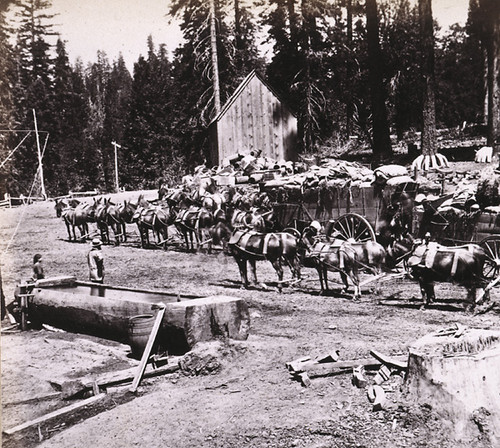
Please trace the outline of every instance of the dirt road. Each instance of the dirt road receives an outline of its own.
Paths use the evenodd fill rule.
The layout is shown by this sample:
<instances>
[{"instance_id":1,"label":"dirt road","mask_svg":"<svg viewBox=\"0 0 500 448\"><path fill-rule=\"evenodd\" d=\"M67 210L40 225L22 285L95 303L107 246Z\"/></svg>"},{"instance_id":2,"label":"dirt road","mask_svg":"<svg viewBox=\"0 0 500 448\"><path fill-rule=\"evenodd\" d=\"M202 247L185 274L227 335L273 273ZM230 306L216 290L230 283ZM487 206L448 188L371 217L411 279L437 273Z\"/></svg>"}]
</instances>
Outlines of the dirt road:
<instances>
[{"instance_id":1,"label":"dirt road","mask_svg":"<svg viewBox=\"0 0 500 448\"><path fill-rule=\"evenodd\" d=\"M143 381L138 396L127 393L126 389L116 389L95 405L3 438L4 447L74 447L89 446L121 448L125 446L202 447L425 447L490 446L479 430L467 440L454 441L451 426L431 409L405 402L400 392L402 377L391 377L388 409L374 413L364 391L353 386L348 374L314 379L307 389L289 375L284 363L306 355L313 357L337 349L342 360L367 358L372 349L391 355L406 353L408 345L425 334L457 323L476 328L500 328L500 319L497 311L475 317L462 311L465 290L442 284L435 290L440 302L428 310L420 310L419 287L408 280L394 280L382 284L378 295L365 288L362 300L355 302L337 291L327 296L318 296L319 285L315 271L304 269L305 279L297 288L286 288L280 295L275 289L276 275L268 262L257 263L259 279L271 287L241 291L236 263L222 254L189 254L179 250L139 249L136 228L128 228L132 241L119 247L105 246L106 280L109 284L205 295L220 294L243 297L250 306L252 327L248 341L220 345L222 368L217 374L191 377L178 372ZM88 336L42 330L2 334L2 428L8 428L69 404L55 394L54 384L108 371L114 371L137 365L137 361L130 359L128 346ZM43 253L47 276L76 275L81 281L87 278L85 255L89 244L68 243L64 223L56 216L51 202L0 211L0 237L4 247L11 241L2 261L4 289L8 301L12 300L14 284L31 275L31 261L34 253Z\"/></svg>"}]
</instances>

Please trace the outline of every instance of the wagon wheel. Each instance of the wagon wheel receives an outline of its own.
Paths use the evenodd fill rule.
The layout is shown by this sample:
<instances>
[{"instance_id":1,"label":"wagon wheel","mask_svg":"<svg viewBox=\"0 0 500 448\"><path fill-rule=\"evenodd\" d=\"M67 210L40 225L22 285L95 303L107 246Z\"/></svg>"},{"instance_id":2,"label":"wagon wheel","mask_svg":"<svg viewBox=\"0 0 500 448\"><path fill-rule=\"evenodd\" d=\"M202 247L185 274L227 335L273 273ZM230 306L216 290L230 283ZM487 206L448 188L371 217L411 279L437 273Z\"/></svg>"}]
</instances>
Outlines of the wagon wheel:
<instances>
[{"instance_id":1,"label":"wagon wheel","mask_svg":"<svg viewBox=\"0 0 500 448\"><path fill-rule=\"evenodd\" d=\"M293 236L298 239L299 237L300 239L301 234L298 229L297 229L293 227L288 227L284 229L283 232L291 234Z\"/></svg>"},{"instance_id":2,"label":"wagon wheel","mask_svg":"<svg viewBox=\"0 0 500 448\"><path fill-rule=\"evenodd\" d=\"M335 232L335 237L342 240L353 240L357 242L376 241L375 232L370 224L363 216L353 213L348 213L343 215L333 222L330 232Z\"/></svg>"},{"instance_id":3,"label":"wagon wheel","mask_svg":"<svg viewBox=\"0 0 500 448\"><path fill-rule=\"evenodd\" d=\"M487 258L483 268L483 275L485 279L491 281L497 278L500 274L500 236L491 236L486 238L479 243L480 245L485 251L487 255Z\"/></svg>"}]
</instances>

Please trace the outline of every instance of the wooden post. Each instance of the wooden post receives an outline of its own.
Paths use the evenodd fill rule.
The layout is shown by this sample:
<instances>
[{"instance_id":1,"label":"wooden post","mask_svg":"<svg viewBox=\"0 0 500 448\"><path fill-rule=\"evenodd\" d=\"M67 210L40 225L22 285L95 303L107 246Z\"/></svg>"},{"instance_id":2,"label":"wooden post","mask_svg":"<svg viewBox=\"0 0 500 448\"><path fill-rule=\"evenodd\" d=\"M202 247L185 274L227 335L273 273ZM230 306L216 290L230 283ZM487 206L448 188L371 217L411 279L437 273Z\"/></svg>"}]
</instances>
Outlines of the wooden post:
<instances>
[{"instance_id":1,"label":"wooden post","mask_svg":"<svg viewBox=\"0 0 500 448\"><path fill-rule=\"evenodd\" d=\"M119 190L119 180L118 167L117 152L117 148L121 148L121 145L117 144L116 141L112 141L112 145L114 146L114 153L115 173L115 183L116 191L118 194Z\"/></svg>"},{"instance_id":2,"label":"wooden post","mask_svg":"<svg viewBox=\"0 0 500 448\"><path fill-rule=\"evenodd\" d=\"M37 146L37 150L39 166L39 171L41 186L41 193L44 199L47 199L44 182L43 169L42 160L42 156L40 148L40 144L36 116L35 109L33 109L34 122L36 138Z\"/></svg>"},{"instance_id":3,"label":"wooden post","mask_svg":"<svg viewBox=\"0 0 500 448\"><path fill-rule=\"evenodd\" d=\"M142 378L154 343L159 329L165 312L165 304L159 304L159 309L151 332L139 366L131 387L129 391L135 393L139 385Z\"/></svg>"}]
</instances>

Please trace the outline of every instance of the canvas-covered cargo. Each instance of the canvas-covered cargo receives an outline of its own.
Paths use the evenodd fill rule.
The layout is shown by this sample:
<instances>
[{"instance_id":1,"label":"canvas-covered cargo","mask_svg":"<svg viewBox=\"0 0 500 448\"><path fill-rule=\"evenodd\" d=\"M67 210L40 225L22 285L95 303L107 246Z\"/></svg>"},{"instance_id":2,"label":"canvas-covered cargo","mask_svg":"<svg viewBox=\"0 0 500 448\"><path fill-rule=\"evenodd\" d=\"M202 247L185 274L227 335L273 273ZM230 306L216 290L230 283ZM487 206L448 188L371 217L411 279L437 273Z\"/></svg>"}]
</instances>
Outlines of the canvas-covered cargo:
<instances>
[{"instance_id":1,"label":"canvas-covered cargo","mask_svg":"<svg viewBox=\"0 0 500 448\"><path fill-rule=\"evenodd\" d=\"M468 242L479 242L489 237L496 235L500 236L500 209L488 208L484 210L477 209L465 210L455 207L446 207L442 209L435 205L439 201L444 200L441 198L425 207L421 205L415 207L413 211L413 234L417 237L423 237L427 231L432 235L432 238L445 244L458 244Z\"/></svg>"}]
</instances>

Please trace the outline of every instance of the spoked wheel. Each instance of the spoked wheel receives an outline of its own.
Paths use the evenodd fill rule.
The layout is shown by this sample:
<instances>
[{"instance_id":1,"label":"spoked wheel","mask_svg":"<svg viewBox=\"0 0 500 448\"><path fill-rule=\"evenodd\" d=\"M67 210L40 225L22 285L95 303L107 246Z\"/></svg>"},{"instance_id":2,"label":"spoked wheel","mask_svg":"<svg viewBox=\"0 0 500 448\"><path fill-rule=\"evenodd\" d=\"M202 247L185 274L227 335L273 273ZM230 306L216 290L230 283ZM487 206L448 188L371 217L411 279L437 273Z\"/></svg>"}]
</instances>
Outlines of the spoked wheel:
<instances>
[{"instance_id":1,"label":"spoked wheel","mask_svg":"<svg viewBox=\"0 0 500 448\"><path fill-rule=\"evenodd\" d=\"M333 222L332 226L329 231L329 236L332 235L339 239L347 241L363 242L370 241L376 241L375 233L371 225L363 216L353 213L348 213L343 215Z\"/></svg>"},{"instance_id":2,"label":"spoked wheel","mask_svg":"<svg viewBox=\"0 0 500 448\"><path fill-rule=\"evenodd\" d=\"M291 234L293 236L298 239L299 237L300 239L301 234L298 229L297 229L293 227L288 227L284 229L283 232Z\"/></svg>"},{"instance_id":3,"label":"spoked wheel","mask_svg":"<svg viewBox=\"0 0 500 448\"><path fill-rule=\"evenodd\" d=\"M483 268L483 275L485 279L491 281L497 278L500 274L500 236L490 236L480 242L480 246L484 249L487 255L487 258Z\"/></svg>"}]
</instances>

